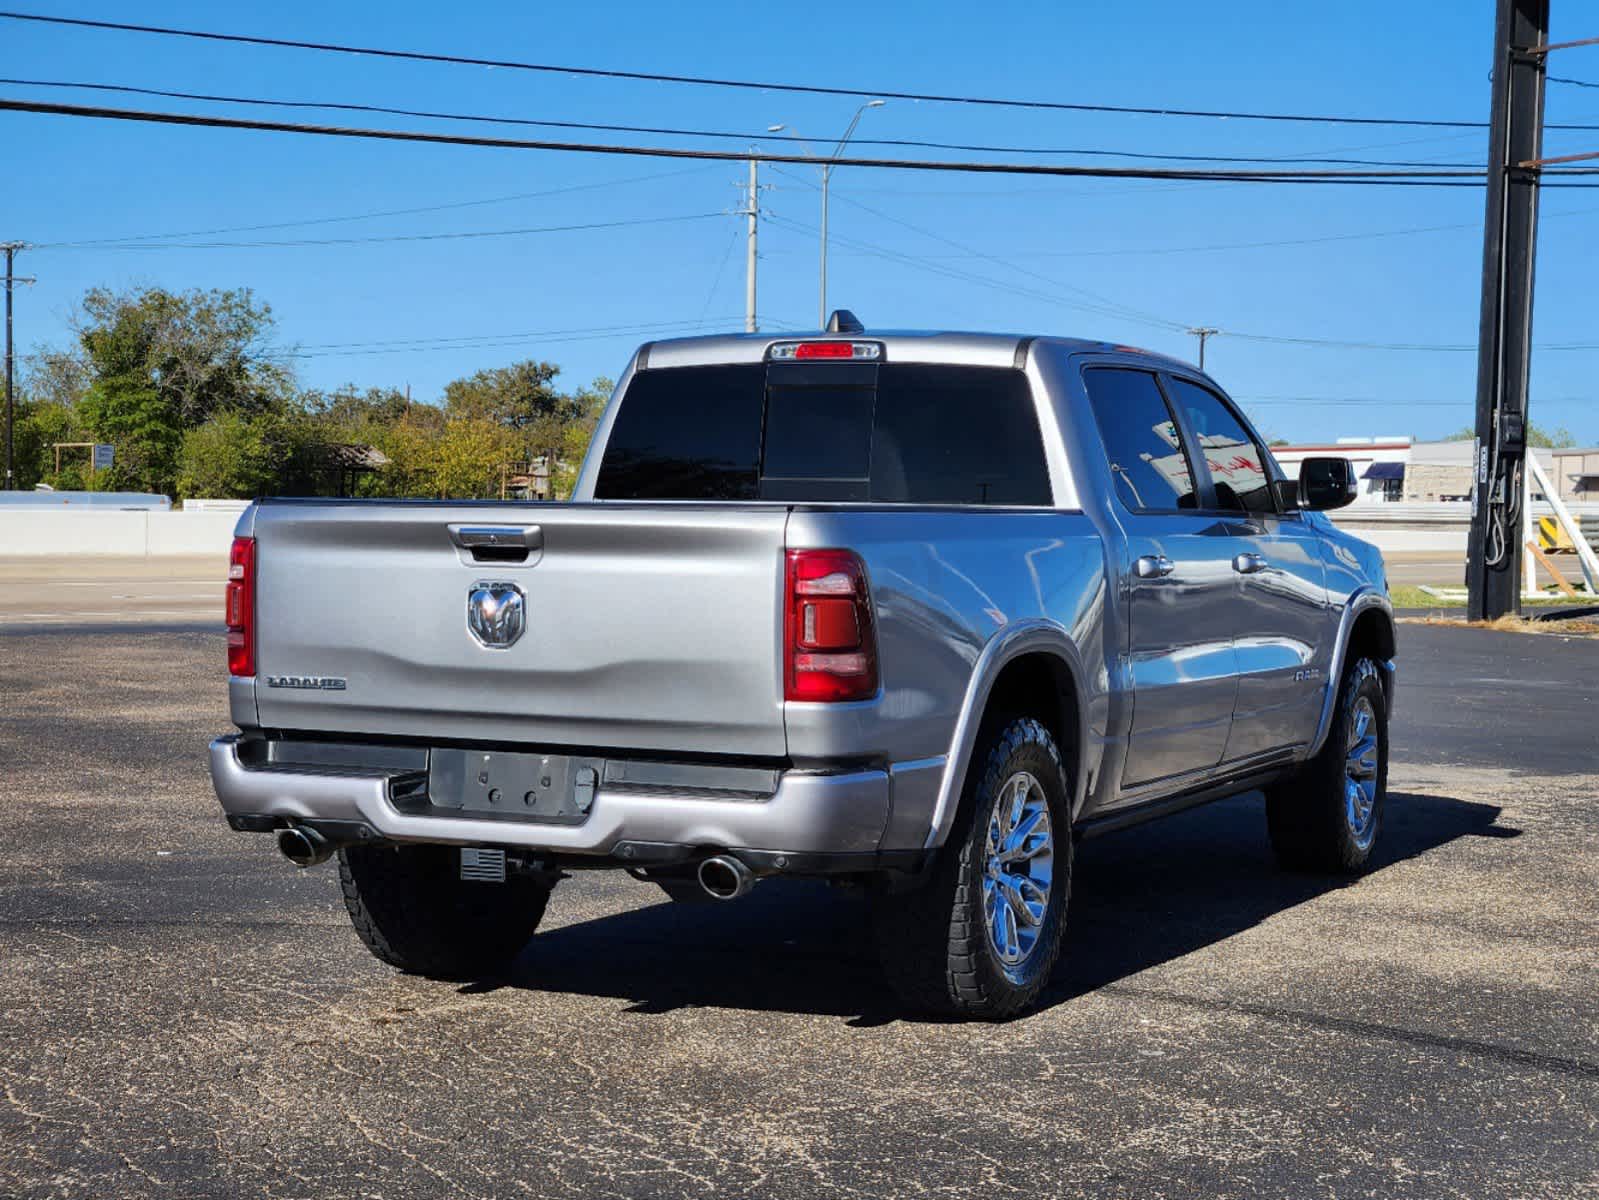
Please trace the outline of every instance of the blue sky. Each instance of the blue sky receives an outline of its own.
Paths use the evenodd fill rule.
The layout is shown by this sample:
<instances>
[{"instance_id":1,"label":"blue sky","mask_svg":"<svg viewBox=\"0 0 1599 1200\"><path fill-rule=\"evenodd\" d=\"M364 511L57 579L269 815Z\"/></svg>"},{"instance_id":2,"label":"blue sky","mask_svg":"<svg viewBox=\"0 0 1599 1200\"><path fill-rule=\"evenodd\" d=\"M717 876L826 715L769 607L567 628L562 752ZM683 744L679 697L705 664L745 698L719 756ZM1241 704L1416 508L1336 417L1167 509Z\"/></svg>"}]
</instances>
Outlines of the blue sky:
<instances>
[{"instance_id":1,"label":"blue sky","mask_svg":"<svg viewBox=\"0 0 1599 1200\"><path fill-rule=\"evenodd\" d=\"M737 165L363 142L0 113L8 183L0 193L0 238L51 243L313 221L284 228L180 238L191 243L391 237L685 218L604 229L438 240L208 248L37 248L17 261L39 284L18 294L16 329L21 350L66 341L73 302L90 286L250 287L270 305L305 386L398 385L431 400L451 378L527 356L559 361L571 383L618 371L649 327L742 328L744 280ZM1102 337L1193 357L1195 342L1164 322L1220 327L1206 364L1270 433L1298 440L1369 434L1445 435L1472 421L1475 353L1300 347L1238 335L1453 345L1475 342L1481 257L1481 190L1303 187L942 175L842 169L833 178L830 298L879 327L992 329ZM197 3L37 2L33 11L546 62L861 87L1141 105L1484 120L1494 7L1488 0L1332 5L1055 4L1026 9L936 2L842 7L345 3L233 8ZM840 135L859 101L396 62L0 21L10 76L567 120L693 127L762 135L777 122L824 142ZM1166 153L1321 154L1472 164L1485 156L1485 132L1055 113L894 101L866 114L857 135ZM1534 341L1599 343L1592 281L1599 273L1599 190L1550 189L1544 197ZM817 172L786 166L764 174L760 311L773 328L815 324ZM1594 382L1599 351L1542 350L1534 360L1532 418L1599 443ZM4 84L0 96L188 111L220 106ZM457 123L226 106L242 116L459 130ZM1548 120L1599 122L1599 90L1550 84ZM1566 52L1555 73L1599 81L1599 48ZM1583 6L1557 3L1555 38L1589 36ZM1599 132L1549 134L1548 154L1599 149ZM322 220L419 207L433 210L361 220ZM1344 240L1239 249L1243 244L1334 237Z\"/></svg>"}]
</instances>

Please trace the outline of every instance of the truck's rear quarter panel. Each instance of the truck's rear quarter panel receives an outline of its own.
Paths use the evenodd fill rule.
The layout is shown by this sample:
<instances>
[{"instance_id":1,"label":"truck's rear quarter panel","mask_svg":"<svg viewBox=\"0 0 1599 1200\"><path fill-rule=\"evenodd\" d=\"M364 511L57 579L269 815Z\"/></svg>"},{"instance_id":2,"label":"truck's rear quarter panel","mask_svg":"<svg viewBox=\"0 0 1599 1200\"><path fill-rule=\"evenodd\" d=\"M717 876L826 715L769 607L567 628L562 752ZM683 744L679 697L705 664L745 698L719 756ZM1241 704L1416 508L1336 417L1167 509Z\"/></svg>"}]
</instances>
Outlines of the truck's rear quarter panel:
<instances>
[{"instance_id":1,"label":"truck's rear quarter panel","mask_svg":"<svg viewBox=\"0 0 1599 1200\"><path fill-rule=\"evenodd\" d=\"M893 809L885 846L920 846L930 829L958 723L985 648L1022 624L1056 626L1088 666L1079 682L1091 745L1081 748L1095 762L1106 719L1104 546L1092 522L1082 513L1044 510L914 509L881 510L819 507L795 510L788 527L789 548L847 546L862 555L870 579L878 624L882 693L876 702L850 705L788 704L787 713L788 752L798 766L862 756L886 764L894 774Z\"/></svg>"}]
</instances>

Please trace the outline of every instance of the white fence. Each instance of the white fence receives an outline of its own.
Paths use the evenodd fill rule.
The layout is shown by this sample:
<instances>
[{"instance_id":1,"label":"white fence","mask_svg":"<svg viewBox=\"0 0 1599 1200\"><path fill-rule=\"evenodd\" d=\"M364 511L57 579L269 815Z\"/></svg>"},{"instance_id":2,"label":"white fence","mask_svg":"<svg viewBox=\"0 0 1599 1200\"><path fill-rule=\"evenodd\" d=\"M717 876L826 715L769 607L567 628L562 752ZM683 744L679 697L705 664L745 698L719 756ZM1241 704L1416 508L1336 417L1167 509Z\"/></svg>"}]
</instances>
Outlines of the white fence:
<instances>
[{"instance_id":1,"label":"white fence","mask_svg":"<svg viewBox=\"0 0 1599 1200\"><path fill-rule=\"evenodd\" d=\"M92 556L148 557L202 555L225 558L238 517L235 511L103 511L48 509L0 511L0 558Z\"/></svg>"}]
</instances>

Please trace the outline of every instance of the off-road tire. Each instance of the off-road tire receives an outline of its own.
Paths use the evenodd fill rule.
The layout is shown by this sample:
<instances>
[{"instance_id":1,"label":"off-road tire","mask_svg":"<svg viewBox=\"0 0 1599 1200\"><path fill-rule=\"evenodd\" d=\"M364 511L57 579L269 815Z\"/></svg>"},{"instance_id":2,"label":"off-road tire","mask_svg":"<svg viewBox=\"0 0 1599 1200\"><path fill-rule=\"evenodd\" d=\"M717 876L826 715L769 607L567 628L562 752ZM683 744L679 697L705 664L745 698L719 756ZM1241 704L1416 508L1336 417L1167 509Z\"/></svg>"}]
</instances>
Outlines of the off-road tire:
<instances>
[{"instance_id":1,"label":"off-road tire","mask_svg":"<svg viewBox=\"0 0 1599 1200\"><path fill-rule=\"evenodd\" d=\"M1034 1004L1049 981L1060 955L1071 881L1072 851L1070 796L1059 748L1049 731L1036 719L1017 718L996 724L979 739L955 824L924 881L910 890L885 892L872 897L872 923L880 958L891 987L909 1007L933 1016L1000 1021L1020 1014ZM1026 959L1016 967L1006 967L993 948L984 922L982 885L988 825L1004 783L1021 770L1031 773L1047 797L1053 840L1053 879L1037 942Z\"/></svg>"},{"instance_id":2,"label":"off-road tire","mask_svg":"<svg viewBox=\"0 0 1599 1200\"><path fill-rule=\"evenodd\" d=\"M1265 790L1268 835L1279 864L1289 870L1355 875L1368 871L1380 831L1385 804L1389 749L1387 704L1377 663L1367 658L1358 658L1347 664L1341 680L1335 716L1321 750L1292 778ZM1377 751L1375 800L1369 841L1362 845L1351 826L1346 807L1346 761L1356 706L1364 698L1373 710Z\"/></svg>"},{"instance_id":3,"label":"off-road tire","mask_svg":"<svg viewBox=\"0 0 1599 1200\"><path fill-rule=\"evenodd\" d=\"M339 876L345 904L357 934L374 957L403 971L441 979L462 980L491 975L506 966L527 945L543 915L552 886L538 877L510 875L502 884L460 880L458 848L432 845L357 845L339 852Z\"/></svg>"}]
</instances>

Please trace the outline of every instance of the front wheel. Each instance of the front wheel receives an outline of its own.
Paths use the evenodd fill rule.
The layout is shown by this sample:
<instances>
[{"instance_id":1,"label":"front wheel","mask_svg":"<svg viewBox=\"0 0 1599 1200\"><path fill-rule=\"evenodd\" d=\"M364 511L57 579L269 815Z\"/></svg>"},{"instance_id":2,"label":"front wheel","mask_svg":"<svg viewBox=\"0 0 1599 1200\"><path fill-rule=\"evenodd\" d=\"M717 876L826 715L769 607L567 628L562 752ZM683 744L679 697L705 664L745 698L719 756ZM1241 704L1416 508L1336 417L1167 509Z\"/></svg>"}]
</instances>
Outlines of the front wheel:
<instances>
[{"instance_id":1,"label":"front wheel","mask_svg":"<svg viewBox=\"0 0 1599 1200\"><path fill-rule=\"evenodd\" d=\"M910 1005L937 1015L1000 1020L1031 1007L1046 986L1060 954L1071 879L1072 847L1069 793L1058 747L1048 730L1036 720L1021 717L994 729L977 748L976 768L949 843L941 850L928 879L914 890L874 897L873 920L879 951L892 986Z\"/></svg>"},{"instance_id":2,"label":"front wheel","mask_svg":"<svg viewBox=\"0 0 1599 1200\"><path fill-rule=\"evenodd\" d=\"M553 885L538 876L510 875L501 883L462 880L459 873L460 851L453 847L430 845L353 845L339 852L339 875L346 907L358 936L375 957L405 972L456 981L494 973L509 963L530 940L543 915Z\"/></svg>"},{"instance_id":3,"label":"front wheel","mask_svg":"<svg viewBox=\"0 0 1599 1200\"><path fill-rule=\"evenodd\" d=\"M1266 790L1266 809L1269 838L1280 864L1291 869L1351 874L1367 871L1382 821L1385 803L1389 750L1387 701L1376 662L1361 657L1347 665L1340 683L1337 711L1323 747L1296 777Z\"/></svg>"}]
</instances>

